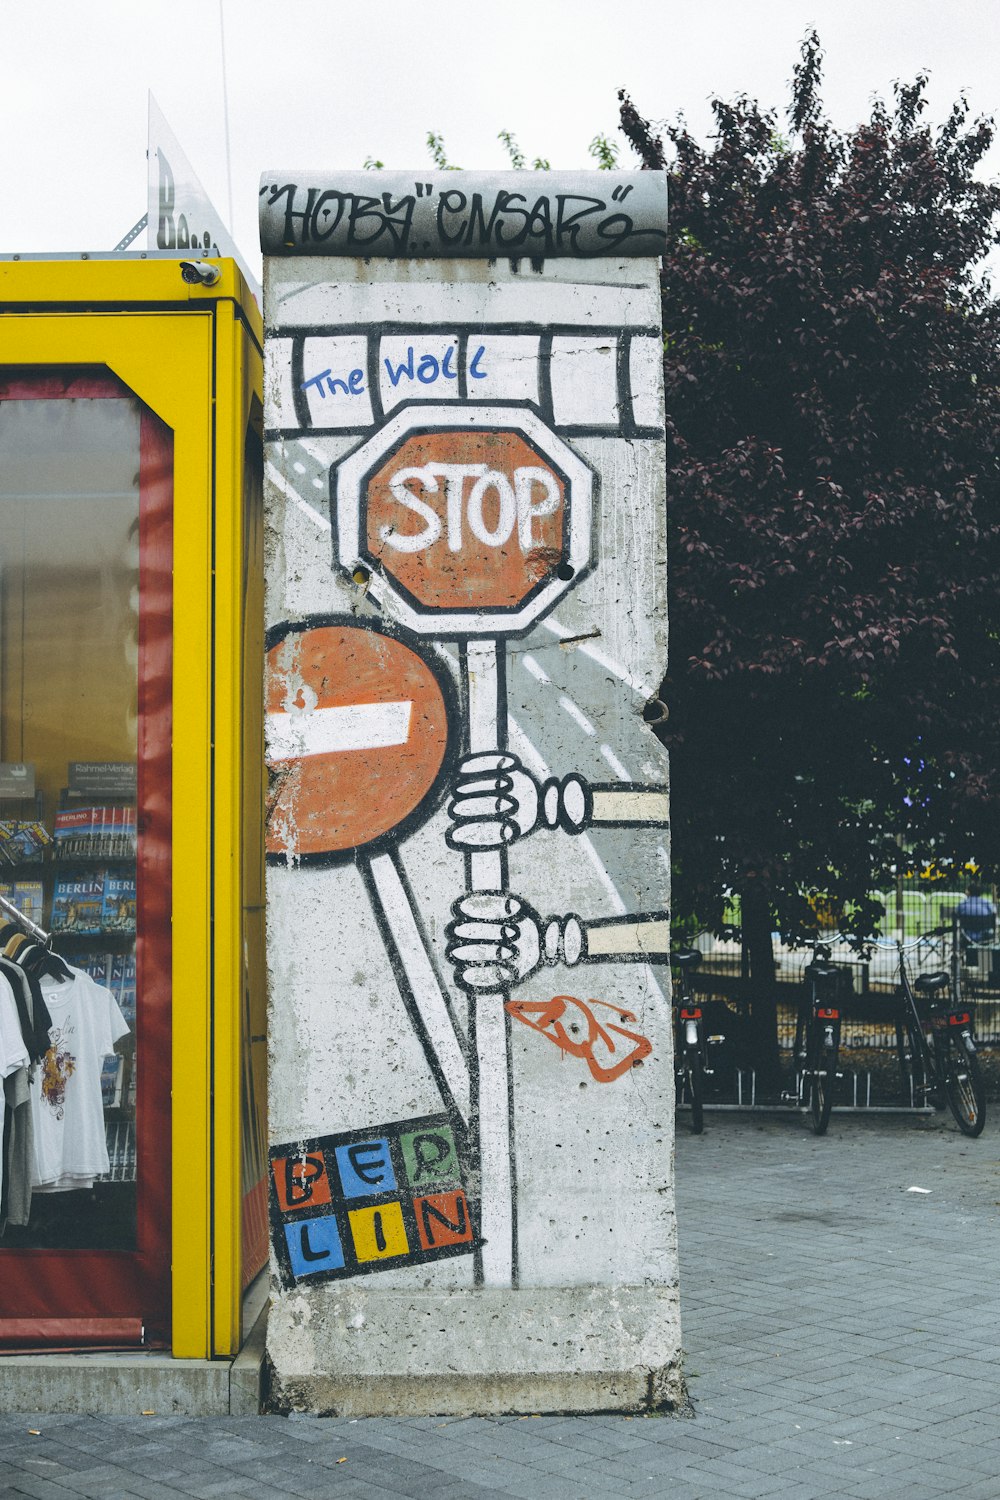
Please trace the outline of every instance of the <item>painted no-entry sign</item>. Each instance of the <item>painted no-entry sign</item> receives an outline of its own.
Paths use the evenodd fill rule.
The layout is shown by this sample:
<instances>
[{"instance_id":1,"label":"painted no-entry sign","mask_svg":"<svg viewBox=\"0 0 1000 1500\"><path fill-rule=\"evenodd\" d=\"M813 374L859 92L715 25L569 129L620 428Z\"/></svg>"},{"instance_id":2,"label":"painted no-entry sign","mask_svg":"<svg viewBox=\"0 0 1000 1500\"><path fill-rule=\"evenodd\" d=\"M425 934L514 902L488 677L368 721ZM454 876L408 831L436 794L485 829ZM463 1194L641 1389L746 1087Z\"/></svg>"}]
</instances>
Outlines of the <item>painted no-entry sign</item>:
<instances>
[{"instance_id":1,"label":"painted no-entry sign","mask_svg":"<svg viewBox=\"0 0 1000 1500\"><path fill-rule=\"evenodd\" d=\"M371 575L371 593L393 616L423 635L493 637L521 632L548 609L590 567L594 478L587 465L527 407L414 404L396 412L382 428L333 468L334 542L338 564L352 575L360 568Z\"/></svg>"},{"instance_id":2,"label":"painted no-entry sign","mask_svg":"<svg viewBox=\"0 0 1000 1500\"><path fill-rule=\"evenodd\" d=\"M313 618L301 624L283 627L279 637L269 639L266 685L266 754L276 788L268 818L267 855L316 862L350 858L357 849L374 847L387 833L396 836L419 812L436 787L445 762L449 737L448 690L430 664L410 645L381 630L351 621Z\"/></svg>"}]
</instances>

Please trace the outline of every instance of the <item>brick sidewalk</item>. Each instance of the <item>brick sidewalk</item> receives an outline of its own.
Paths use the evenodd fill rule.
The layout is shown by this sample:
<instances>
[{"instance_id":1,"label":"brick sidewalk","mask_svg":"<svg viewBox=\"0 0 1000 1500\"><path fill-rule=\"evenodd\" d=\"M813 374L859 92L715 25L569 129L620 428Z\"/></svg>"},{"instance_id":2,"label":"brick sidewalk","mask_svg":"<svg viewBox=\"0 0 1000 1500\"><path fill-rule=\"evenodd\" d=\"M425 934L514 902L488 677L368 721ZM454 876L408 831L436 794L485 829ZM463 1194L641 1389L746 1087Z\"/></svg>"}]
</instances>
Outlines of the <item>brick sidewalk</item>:
<instances>
[{"instance_id":1,"label":"brick sidewalk","mask_svg":"<svg viewBox=\"0 0 1000 1500\"><path fill-rule=\"evenodd\" d=\"M979 1141L966 1141L947 1120L834 1117L828 1138L816 1140L797 1119L710 1115L704 1137L691 1138L680 1121L678 1171L685 1340L694 1418L567 1417L385 1420L0 1417L0 1495L52 1500L214 1497L455 1500L508 1495L529 1500L604 1500L615 1495L687 1500L773 1497L777 1500L926 1500L945 1495L981 1500L1000 1498L1000 1283L1000 1180L993 1124Z\"/></svg>"}]
</instances>

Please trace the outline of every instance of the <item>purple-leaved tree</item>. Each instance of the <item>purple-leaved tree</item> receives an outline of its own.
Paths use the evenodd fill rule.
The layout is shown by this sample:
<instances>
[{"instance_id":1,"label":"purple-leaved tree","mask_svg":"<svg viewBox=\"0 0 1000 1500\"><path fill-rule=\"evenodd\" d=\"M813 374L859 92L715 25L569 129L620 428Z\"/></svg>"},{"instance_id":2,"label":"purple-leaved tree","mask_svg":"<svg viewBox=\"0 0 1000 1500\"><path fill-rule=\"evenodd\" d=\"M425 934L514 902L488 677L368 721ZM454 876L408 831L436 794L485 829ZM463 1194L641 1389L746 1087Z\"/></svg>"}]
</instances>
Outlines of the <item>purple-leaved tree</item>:
<instances>
[{"instance_id":1,"label":"purple-leaved tree","mask_svg":"<svg viewBox=\"0 0 1000 1500\"><path fill-rule=\"evenodd\" d=\"M754 100L714 101L715 134L707 149L680 123L666 128L667 147L623 92L621 126L646 167L670 165L671 219L663 272L667 420L671 659L663 694L671 712L664 736L672 754L675 910L717 922L726 888L741 894L759 1065L771 1077L778 1066L771 929L809 927L809 893L823 892L844 907L843 926L870 934L881 912L871 894L887 883L903 842L914 861L975 858L989 870L1000 866L1000 314L980 274L995 240L1000 191L974 175L995 131L959 101L939 129L925 123L925 77L919 77L850 133L833 128L820 103L820 41L810 33L795 69L787 127Z\"/></svg>"}]
</instances>

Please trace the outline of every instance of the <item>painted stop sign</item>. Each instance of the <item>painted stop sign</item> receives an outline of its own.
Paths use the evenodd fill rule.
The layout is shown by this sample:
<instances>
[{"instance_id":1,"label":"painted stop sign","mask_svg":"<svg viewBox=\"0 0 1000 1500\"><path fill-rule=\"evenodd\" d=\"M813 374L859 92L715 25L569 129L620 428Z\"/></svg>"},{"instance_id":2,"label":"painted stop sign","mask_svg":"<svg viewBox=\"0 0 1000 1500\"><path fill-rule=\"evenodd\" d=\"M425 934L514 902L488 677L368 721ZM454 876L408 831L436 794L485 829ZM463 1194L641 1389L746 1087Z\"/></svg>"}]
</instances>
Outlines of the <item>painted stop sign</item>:
<instances>
[{"instance_id":1,"label":"painted stop sign","mask_svg":"<svg viewBox=\"0 0 1000 1500\"><path fill-rule=\"evenodd\" d=\"M566 480L518 433L508 430L443 430L409 436L366 482L363 524L367 556L376 558L413 600L430 610L481 608L514 609L563 562L566 503Z\"/></svg>"},{"instance_id":2,"label":"painted stop sign","mask_svg":"<svg viewBox=\"0 0 1000 1500\"><path fill-rule=\"evenodd\" d=\"M445 688L436 671L412 646L379 629L337 619L314 620L282 628L281 638L268 640L265 695L267 764L271 775L266 847L269 857L329 863L374 845L389 832L395 837L424 811L438 784L449 744L449 707Z\"/></svg>"},{"instance_id":3,"label":"painted stop sign","mask_svg":"<svg viewBox=\"0 0 1000 1500\"><path fill-rule=\"evenodd\" d=\"M401 410L333 470L336 561L354 577L370 578L373 595L398 619L423 635L508 635L528 627L585 573L591 561L593 475L587 465L527 407L414 404Z\"/></svg>"}]
</instances>

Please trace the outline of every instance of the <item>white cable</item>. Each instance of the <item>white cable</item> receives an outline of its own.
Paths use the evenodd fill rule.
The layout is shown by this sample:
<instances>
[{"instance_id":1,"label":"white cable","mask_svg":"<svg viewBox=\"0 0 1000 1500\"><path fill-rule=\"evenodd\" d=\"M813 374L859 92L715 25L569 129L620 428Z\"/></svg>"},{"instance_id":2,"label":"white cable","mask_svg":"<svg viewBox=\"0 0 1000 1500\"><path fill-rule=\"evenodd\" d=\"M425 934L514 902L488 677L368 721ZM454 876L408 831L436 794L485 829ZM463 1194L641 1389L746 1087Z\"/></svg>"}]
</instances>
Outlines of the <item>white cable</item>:
<instances>
[{"instance_id":1,"label":"white cable","mask_svg":"<svg viewBox=\"0 0 1000 1500\"><path fill-rule=\"evenodd\" d=\"M227 62L224 21L224 0L219 0L219 17L222 63L223 102L224 116L224 131L226 162L229 233L233 237L233 201L228 90L227 77Z\"/></svg>"}]
</instances>

